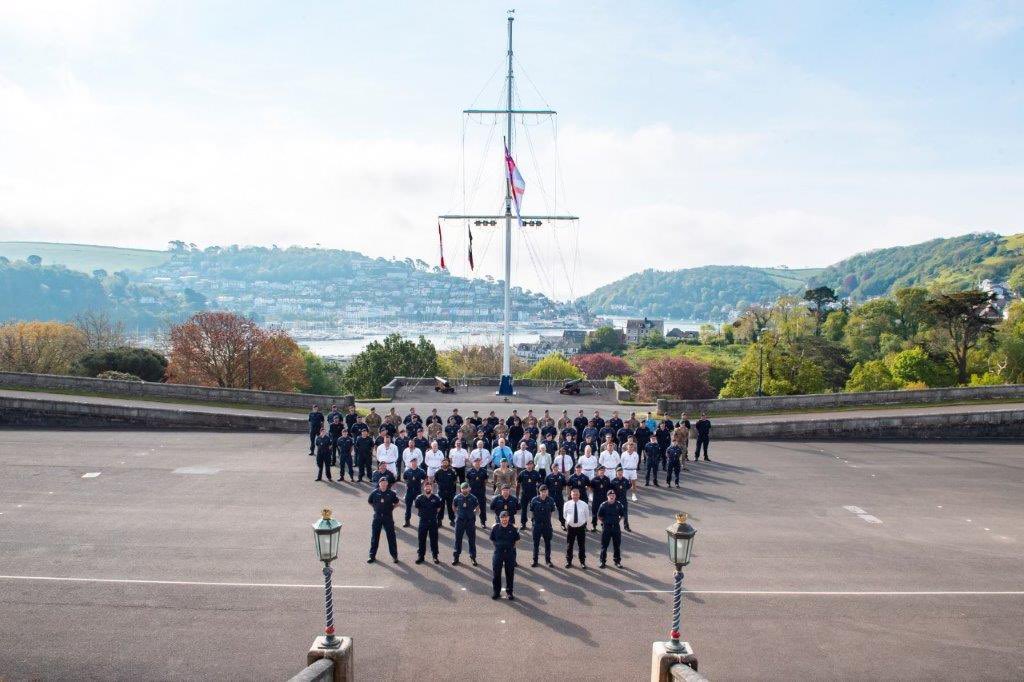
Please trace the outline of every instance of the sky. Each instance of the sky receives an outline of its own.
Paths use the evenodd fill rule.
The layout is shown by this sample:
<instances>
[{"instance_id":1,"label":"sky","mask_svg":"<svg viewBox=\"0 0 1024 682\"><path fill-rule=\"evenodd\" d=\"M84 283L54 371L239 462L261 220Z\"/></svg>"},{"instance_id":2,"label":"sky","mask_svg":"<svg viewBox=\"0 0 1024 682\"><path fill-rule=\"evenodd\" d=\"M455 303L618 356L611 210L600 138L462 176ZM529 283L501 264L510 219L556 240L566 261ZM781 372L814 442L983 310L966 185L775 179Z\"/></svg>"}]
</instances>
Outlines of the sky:
<instances>
[{"instance_id":1,"label":"sky","mask_svg":"<svg viewBox=\"0 0 1024 682\"><path fill-rule=\"evenodd\" d=\"M437 214L498 211L503 196L501 126L494 117L465 117L462 109L497 106L503 87L507 8L515 6L516 96L521 107L557 109L558 117L524 117L513 136L513 151L527 184L523 212L576 214L580 221L515 230L512 282L564 300L646 268L673 269L711 264L822 266L857 252L975 231L1024 232L1024 2L865 2L685 0L666 2L325 2L102 0L4 0L0 5L0 240L41 240L162 248L173 238L198 244L319 245L438 263ZM501 277L501 233L491 227L474 229L475 271L467 269L465 224L451 221L443 227L447 265L454 274Z\"/></svg>"}]
</instances>

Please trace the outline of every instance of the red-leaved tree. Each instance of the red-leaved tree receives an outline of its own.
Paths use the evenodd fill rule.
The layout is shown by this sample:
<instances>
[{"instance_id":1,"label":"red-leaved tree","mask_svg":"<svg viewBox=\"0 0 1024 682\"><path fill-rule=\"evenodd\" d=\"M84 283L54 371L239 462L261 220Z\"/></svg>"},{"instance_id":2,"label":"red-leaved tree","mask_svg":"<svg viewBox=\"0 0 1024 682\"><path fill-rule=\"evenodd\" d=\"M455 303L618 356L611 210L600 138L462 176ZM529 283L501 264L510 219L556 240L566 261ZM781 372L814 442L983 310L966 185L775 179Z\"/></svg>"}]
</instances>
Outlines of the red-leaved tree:
<instances>
[{"instance_id":1,"label":"red-leaved tree","mask_svg":"<svg viewBox=\"0 0 1024 682\"><path fill-rule=\"evenodd\" d=\"M617 376L624 376L633 374L633 369L623 358L607 353L576 354L570 361L585 373L588 379L595 380L602 380L612 375Z\"/></svg>"},{"instance_id":2,"label":"red-leaved tree","mask_svg":"<svg viewBox=\"0 0 1024 682\"><path fill-rule=\"evenodd\" d=\"M293 391L309 385L300 348L285 331L263 329L250 320L235 314L226 312L201 312L170 330L170 349L167 373L170 382L231 388L248 388L267 390Z\"/></svg>"},{"instance_id":3,"label":"red-leaved tree","mask_svg":"<svg viewBox=\"0 0 1024 682\"><path fill-rule=\"evenodd\" d=\"M636 377L640 398L646 400L651 400L663 397L686 399L702 399L715 397L715 392L709 381L710 366L706 363L686 356L658 358L651 360L644 365Z\"/></svg>"}]
</instances>

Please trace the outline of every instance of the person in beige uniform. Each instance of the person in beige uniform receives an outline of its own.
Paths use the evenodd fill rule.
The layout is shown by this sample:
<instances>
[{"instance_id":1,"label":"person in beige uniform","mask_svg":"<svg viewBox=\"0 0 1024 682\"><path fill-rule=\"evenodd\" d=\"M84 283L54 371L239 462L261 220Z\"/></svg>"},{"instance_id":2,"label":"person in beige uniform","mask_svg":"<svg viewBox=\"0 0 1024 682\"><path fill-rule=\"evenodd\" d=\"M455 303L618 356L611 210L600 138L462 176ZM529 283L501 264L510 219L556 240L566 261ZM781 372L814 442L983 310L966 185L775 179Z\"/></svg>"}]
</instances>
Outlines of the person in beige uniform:
<instances>
[{"instance_id":1,"label":"person in beige uniform","mask_svg":"<svg viewBox=\"0 0 1024 682\"><path fill-rule=\"evenodd\" d=\"M688 449L689 433L688 422L680 421L672 433L671 439L672 443L680 448L684 461L688 460Z\"/></svg>"},{"instance_id":2,"label":"person in beige uniform","mask_svg":"<svg viewBox=\"0 0 1024 682\"><path fill-rule=\"evenodd\" d=\"M382 422L381 416L376 411L376 407L371 407L369 412L366 416L364 421L369 429L371 434L375 434L379 433Z\"/></svg>"},{"instance_id":3,"label":"person in beige uniform","mask_svg":"<svg viewBox=\"0 0 1024 682\"><path fill-rule=\"evenodd\" d=\"M509 465L508 460L502 460L499 468L494 471L491 478L492 482L492 492L496 492L503 487L515 488L516 484L516 473Z\"/></svg>"}]
</instances>

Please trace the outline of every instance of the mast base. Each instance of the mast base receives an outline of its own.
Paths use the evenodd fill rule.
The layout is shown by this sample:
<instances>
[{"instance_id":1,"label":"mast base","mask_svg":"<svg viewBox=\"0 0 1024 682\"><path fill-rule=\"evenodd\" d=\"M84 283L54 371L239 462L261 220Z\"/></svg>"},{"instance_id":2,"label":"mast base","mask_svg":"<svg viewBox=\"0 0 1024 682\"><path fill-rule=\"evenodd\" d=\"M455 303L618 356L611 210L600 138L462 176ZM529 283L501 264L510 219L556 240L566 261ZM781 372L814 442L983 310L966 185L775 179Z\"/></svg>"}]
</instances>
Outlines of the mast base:
<instances>
[{"instance_id":1,"label":"mast base","mask_svg":"<svg viewBox=\"0 0 1024 682\"><path fill-rule=\"evenodd\" d=\"M497 393L497 395L509 396L514 395L513 383L511 375L502 375L500 383Z\"/></svg>"}]
</instances>

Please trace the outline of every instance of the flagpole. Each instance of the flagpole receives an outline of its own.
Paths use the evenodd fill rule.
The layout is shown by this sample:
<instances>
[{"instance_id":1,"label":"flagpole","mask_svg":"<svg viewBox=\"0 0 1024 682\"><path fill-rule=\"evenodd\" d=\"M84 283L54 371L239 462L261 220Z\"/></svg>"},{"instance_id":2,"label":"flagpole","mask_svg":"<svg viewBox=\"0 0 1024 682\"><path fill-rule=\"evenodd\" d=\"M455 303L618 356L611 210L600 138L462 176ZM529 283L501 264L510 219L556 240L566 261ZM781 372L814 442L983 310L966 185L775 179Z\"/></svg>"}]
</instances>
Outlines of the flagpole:
<instances>
[{"instance_id":1,"label":"flagpole","mask_svg":"<svg viewBox=\"0 0 1024 682\"><path fill-rule=\"evenodd\" d=\"M510 290L512 219L511 207L512 197L511 178L506 171L505 235L504 310L502 375L497 395L509 396L514 394L511 372L510 320L511 316L511 294ZM513 84L513 61L512 32L514 17L514 10L508 10L508 57L506 125L507 130L506 147L510 155L512 148Z\"/></svg>"}]
</instances>

